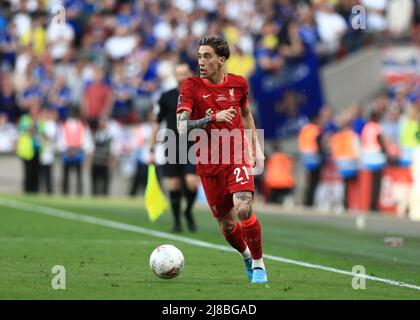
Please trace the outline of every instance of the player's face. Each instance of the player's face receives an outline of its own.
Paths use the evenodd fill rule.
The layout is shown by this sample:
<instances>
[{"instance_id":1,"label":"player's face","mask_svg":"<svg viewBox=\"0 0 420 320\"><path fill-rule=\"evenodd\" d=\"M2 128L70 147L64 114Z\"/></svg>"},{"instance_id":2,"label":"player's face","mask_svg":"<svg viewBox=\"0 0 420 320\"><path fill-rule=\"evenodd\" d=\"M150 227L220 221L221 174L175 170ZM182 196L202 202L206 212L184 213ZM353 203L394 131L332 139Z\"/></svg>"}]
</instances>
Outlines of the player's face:
<instances>
[{"instance_id":1,"label":"player's face","mask_svg":"<svg viewBox=\"0 0 420 320\"><path fill-rule=\"evenodd\" d=\"M198 53L198 62L200 70L200 76L203 78L211 78L215 76L218 72L223 72L223 66L225 61L225 57L220 57L216 54L211 46L200 46Z\"/></svg>"}]
</instances>

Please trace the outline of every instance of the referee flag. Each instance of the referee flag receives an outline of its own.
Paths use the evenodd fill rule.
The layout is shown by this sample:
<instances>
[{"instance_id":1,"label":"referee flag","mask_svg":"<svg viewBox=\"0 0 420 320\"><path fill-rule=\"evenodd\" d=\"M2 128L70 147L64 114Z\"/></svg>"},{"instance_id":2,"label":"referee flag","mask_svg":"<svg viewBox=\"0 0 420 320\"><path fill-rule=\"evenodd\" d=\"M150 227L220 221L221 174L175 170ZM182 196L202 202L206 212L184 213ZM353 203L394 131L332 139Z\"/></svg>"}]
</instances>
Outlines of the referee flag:
<instances>
[{"instance_id":1,"label":"referee flag","mask_svg":"<svg viewBox=\"0 0 420 320\"><path fill-rule=\"evenodd\" d=\"M152 164L148 166L148 175L147 184L145 192L145 206L149 216L150 221L154 222L170 207L166 199L164 194L161 189L157 178L155 166Z\"/></svg>"}]
</instances>

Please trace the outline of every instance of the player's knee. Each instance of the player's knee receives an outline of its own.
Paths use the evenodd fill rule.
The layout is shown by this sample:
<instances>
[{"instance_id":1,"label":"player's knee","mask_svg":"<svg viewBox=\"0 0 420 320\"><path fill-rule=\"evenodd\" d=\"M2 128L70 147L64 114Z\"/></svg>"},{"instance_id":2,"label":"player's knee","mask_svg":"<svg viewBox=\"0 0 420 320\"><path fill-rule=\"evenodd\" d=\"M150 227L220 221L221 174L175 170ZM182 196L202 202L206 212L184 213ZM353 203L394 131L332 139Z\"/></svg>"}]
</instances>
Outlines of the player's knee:
<instances>
[{"instance_id":1,"label":"player's knee","mask_svg":"<svg viewBox=\"0 0 420 320\"><path fill-rule=\"evenodd\" d=\"M240 201L242 202L238 202L235 207L237 215L240 221L241 220L248 220L252 213L252 209L251 204L245 201Z\"/></svg>"},{"instance_id":2,"label":"player's knee","mask_svg":"<svg viewBox=\"0 0 420 320\"><path fill-rule=\"evenodd\" d=\"M222 220L223 221L219 221L220 229L221 227L222 231L228 234L230 234L232 230L233 230L235 226L235 222L230 220L226 221Z\"/></svg>"}]
</instances>

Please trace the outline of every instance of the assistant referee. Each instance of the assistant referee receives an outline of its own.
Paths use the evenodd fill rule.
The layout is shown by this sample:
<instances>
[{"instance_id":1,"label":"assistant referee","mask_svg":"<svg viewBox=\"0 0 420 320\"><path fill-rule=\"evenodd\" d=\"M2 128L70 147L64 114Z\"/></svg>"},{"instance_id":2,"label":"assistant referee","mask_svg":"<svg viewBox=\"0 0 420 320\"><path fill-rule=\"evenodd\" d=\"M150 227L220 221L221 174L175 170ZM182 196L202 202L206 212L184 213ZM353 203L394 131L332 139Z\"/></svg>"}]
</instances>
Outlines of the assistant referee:
<instances>
[{"instance_id":1,"label":"assistant referee","mask_svg":"<svg viewBox=\"0 0 420 320\"><path fill-rule=\"evenodd\" d=\"M198 180L195 169L195 165L190 163L184 164L179 164L179 160L177 155L177 164L171 164L167 163L162 166L162 174L164 178L164 184L169 193L170 200L172 211L174 218L173 232L182 232L182 228L180 216L182 192L183 192L187 202L185 210L185 216L188 228L191 232L195 232L197 228L193 216L192 210L197 194ZM157 139L157 134L163 121L166 121L167 130L173 130L177 139L176 153L179 154L178 144L179 138L177 129L176 110L178 101L179 89L183 81L191 75L191 70L187 64L178 64L173 71L178 84L176 88L170 90L163 93L158 101L159 109L153 128L151 140L150 161L151 163L155 162L155 147Z\"/></svg>"}]
</instances>

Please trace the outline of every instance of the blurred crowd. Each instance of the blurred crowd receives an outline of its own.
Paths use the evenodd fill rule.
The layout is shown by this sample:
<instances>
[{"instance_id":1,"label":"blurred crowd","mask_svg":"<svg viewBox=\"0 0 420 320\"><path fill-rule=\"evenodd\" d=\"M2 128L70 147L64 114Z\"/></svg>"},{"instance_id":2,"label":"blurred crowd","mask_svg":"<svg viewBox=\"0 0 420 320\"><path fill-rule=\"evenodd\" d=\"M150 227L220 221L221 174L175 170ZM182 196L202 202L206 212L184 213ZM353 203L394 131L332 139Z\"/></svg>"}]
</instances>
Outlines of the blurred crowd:
<instances>
[{"instance_id":1,"label":"blurred crowd","mask_svg":"<svg viewBox=\"0 0 420 320\"><path fill-rule=\"evenodd\" d=\"M47 190L51 191L51 167L58 154L63 164L63 179L62 192L68 192L68 175L74 169L79 177L82 163L88 162L92 170L92 189L94 193L107 193L109 172L119 165L125 173L136 177L131 189L133 195L145 174L149 139L157 100L163 92L176 86L173 70L175 65L182 62L197 70L196 52L198 39L207 34L220 35L227 39L232 51L226 70L249 78L256 69L274 73L301 58L306 49L316 53L321 65L335 60L374 41L391 37L415 39L420 18L420 1L352 0L246 0L166 0L9 0L0 3L0 152L15 152L24 160L26 173L25 191L36 192L40 186L31 185L31 181L38 181L40 173ZM400 91L391 97L383 96L375 102L381 110L391 140L397 142L395 124L408 109L401 106L416 93L417 87L413 86ZM360 12L351 9L360 4L366 8L366 16L359 16ZM331 120L327 130L335 130L335 123ZM77 191L82 192L80 182Z\"/></svg>"}]
</instances>

